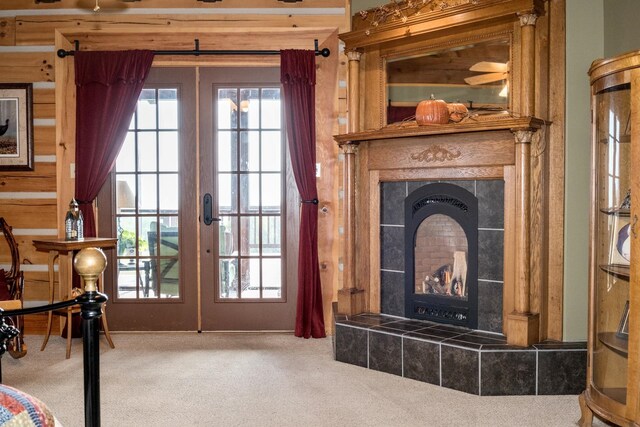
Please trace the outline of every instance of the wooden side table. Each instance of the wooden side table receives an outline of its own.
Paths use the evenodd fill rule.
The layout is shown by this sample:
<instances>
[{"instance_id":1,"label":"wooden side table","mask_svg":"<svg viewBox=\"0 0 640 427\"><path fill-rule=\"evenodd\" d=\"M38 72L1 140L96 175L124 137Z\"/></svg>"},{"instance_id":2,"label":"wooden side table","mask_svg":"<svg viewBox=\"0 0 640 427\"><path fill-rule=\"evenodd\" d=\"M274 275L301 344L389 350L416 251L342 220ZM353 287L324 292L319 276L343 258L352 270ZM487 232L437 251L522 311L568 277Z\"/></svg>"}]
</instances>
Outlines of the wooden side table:
<instances>
[{"instance_id":1,"label":"wooden side table","mask_svg":"<svg viewBox=\"0 0 640 427\"><path fill-rule=\"evenodd\" d=\"M117 238L109 238L92 237L79 240L71 241L60 239L34 240L33 243L37 250L49 252L48 263L49 293L49 304L53 303L54 299L54 288L55 276L54 267L56 258L58 259L60 267L59 274L59 281L61 294L63 289L67 291L66 298L71 298L73 283L72 277L73 269L73 261L74 253L82 249L90 247L95 247L103 249L114 248L117 243ZM73 306L64 310L61 314L66 316L67 326L67 338L66 358L70 358L71 347ZM109 332L104 305L103 306L101 321L105 336L111 348L115 348ZM52 319L53 313L49 310L47 325L47 330L41 351L46 347L52 328ZM103 275L98 282L98 291L102 291ZM64 299L66 295L61 295Z\"/></svg>"}]
</instances>

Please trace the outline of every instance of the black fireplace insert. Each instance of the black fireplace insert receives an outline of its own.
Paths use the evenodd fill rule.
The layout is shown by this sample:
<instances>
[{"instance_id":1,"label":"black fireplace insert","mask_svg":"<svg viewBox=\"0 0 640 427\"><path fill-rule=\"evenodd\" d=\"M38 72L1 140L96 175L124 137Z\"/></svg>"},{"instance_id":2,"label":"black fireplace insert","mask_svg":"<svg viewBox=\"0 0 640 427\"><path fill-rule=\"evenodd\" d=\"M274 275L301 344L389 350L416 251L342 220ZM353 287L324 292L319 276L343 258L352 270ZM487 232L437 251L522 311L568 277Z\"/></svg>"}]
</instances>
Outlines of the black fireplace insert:
<instances>
[{"instance_id":1,"label":"black fireplace insert","mask_svg":"<svg viewBox=\"0 0 640 427\"><path fill-rule=\"evenodd\" d=\"M405 202L405 317L421 319L463 326L474 329L478 326L478 200L472 193L457 185L446 183L430 183L419 188L408 195Z\"/></svg>"}]
</instances>

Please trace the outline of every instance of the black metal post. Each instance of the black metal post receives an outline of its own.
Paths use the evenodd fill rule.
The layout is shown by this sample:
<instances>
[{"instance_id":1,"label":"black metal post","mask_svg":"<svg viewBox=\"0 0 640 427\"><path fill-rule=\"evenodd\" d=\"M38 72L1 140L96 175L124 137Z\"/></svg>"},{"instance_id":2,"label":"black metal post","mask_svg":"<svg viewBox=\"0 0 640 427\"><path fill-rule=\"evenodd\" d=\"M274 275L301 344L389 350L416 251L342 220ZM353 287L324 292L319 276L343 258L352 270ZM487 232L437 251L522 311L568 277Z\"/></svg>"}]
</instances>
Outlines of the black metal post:
<instances>
[{"instance_id":1,"label":"black metal post","mask_svg":"<svg viewBox=\"0 0 640 427\"><path fill-rule=\"evenodd\" d=\"M81 314L83 321L82 327L83 335L84 389L85 411L85 427L99 427L101 423L100 418L100 381L99 348L99 325L102 312L101 310L102 306L108 299L106 295L98 292L86 292L75 299L81 306Z\"/></svg>"}]
</instances>

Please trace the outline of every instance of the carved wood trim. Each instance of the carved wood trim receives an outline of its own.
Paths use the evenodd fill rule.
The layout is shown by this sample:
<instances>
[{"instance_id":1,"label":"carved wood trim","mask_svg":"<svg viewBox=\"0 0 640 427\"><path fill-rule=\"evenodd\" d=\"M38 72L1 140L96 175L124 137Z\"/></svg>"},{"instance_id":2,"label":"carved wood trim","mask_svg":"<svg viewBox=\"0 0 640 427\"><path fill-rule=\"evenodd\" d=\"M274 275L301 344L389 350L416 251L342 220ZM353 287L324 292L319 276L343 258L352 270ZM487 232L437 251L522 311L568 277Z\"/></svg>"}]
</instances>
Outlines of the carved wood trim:
<instances>
[{"instance_id":1,"label":"carved wood trim","mask_svg":"<svg viewBox=\"0 0 640 427\"><path fill-rule=\"evenodd\" d=\"M461 156L461 152L457 147L453 148L453 151L439 145L433 145L422 151L418 153L414 153L410 155L411 159L426 163L437 162L441 163L446 161L450 161L458 158Z\"/></svg>"}]
</instances>

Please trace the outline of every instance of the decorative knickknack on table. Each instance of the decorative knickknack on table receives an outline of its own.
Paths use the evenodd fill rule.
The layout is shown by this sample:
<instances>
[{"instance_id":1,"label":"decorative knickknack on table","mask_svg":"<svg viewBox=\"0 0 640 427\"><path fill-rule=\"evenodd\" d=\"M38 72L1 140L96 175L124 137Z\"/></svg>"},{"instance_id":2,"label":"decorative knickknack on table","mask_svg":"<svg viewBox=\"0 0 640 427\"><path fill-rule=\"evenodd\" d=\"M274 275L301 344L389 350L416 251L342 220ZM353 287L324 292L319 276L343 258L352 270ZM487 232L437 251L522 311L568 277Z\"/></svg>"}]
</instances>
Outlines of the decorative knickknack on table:
<instances>
[{"instance_id":1,"label":"decorative knickknack on table","mask_svg":"<svg viewBox=\"0 0 640 427\"><path fill-rule=\"evenodd\" d=\"M69 204L69 209L66 214L65 219L65 240L70 241L76 240L80 240L84 238L83 233L83 215L79 208L79 206L74 197Z\"/></svg>"}]
</instances>

